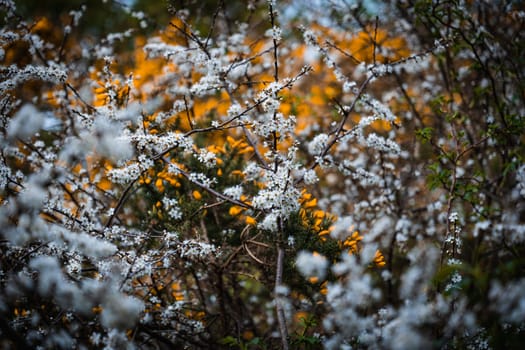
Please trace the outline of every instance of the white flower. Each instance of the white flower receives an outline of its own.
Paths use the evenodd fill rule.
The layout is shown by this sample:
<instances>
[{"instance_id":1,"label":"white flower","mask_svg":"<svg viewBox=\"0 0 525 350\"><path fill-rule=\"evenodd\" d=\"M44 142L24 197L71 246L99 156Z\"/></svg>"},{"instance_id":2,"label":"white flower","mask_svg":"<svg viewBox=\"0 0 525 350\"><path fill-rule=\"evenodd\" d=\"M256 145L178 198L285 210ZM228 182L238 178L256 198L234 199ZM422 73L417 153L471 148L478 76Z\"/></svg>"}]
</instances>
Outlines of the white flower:
<instances>
[{"instance_id":1,"label":"white flower","mask_svg":"<svg viewBox=\"0 0 525 350\"><path fill-rule=\"evenodd\" d=\"M381 151L390 153L394 155L398 155L401 151L398 145L394 141L381 137L374 133L372 133L367 136L366 142L367 146Z\"/></svg>"},{"instance_id":2,"label":"white flower","mask_svg":"<svg viewBox=\"0 0 525 350\"><path fill-rule=\"evenodd\" d=\"M24 104L11 120L8 127L8 134L10 138L16 138L27 139L35 134L43 127L44 123L44 116L31 104Z\"/></svg>"},{"instance_id":3,"label":"white flower","mask_svg":"<svg viewBox=\"0 0 525 350\"><path fill-rule=\"evenodd\" d=\"M261 172L261 168L254 162L249 162L246 166L243 172L247 180L252 181L250 180L255 180L259 178Z\"/></svg>"},{"instance_id":4,"label":"white flower","mask_svg":"<svg viewBox=\"0 0 525 350\"><path fill-rule=\"evenodd\" d=\"M317 46L317 37L315 33L313 31L309 30L305 30L303 34L303 37L306 44L310 46Z\"/></svg>"},{"instance_id":5,"label":"white flower","mask_svg":"<svg viewBox=\"0 0 525 350\"><path fill-rule=\"evenodd\" d=\"M318 278L319 280L323 280L326 275L326 273L328 266L328 261L326 257L317 253L313 253L305 251L300 251L297 256L296 261L296 265L298 269L303 276L307 278L314 277Z\"/></svg>"},{"instance_id":6,"label":"white flower","mask_svg":"<svg viewBox=\"0 0 525 350\"><path fill-rule=\"evenodd\" d=\"M141 300L134 297L126 296L117 292L113 292L107 296L102 305L101 322L104 327L111 328L115 328L123 330L133 327L138 320L141 312L144 310L144 304Z\"/></svg>"},{"instance_id":7,"label":"white flower","mask_svg":"<svg viewBox=\"0 0 525 350\"><path fill-rule=\"evenodd\" d=\"M183 214L180 208L176 199L172 198L164 197L162 200L163 206L164 204L165 209L170 217L175 220L178 220L182 218Z\"/></svg>"},{"instance_id":8,"label":"white flower","mask_svg":"<svg viewBox=\"0 0 525 350\"><path fill-rule=\"evenodd\" d=\"M264 219L257 226L263 230L274 232L278 231L278 221L279 217L274 213L271 213L266 215Z\"/></svg>"},{"instance_id":9,"label":"white flower","mask_svg":"<svg viewBox=\"0 0 525 350\"><path fill-rule=\"evenodd\" d=\"M233 103L229 108L227 112L228 117L231 118L232 118L236 117L242 113L242 106L237 103Z\"/></svg>"},{"instance_id":10,"label":"white flower","mask_svg":"<svg viewBox=\"0 0 525 350\"><path fill-rule=\"evenodd\" d=\"M313 140L308 144L308 150L309 154L313 156L317 156L320 155L325 148L327 144L328 139L328 135L323 133L320 134L316 136L315 136Z\"/></svg>"},{"instance_id":11,"label":"white flower","mask_svg":"<svg viewBox=\"0 0 525 350\"><path fill-rule=\"evenodd\" d=\"M337 220L334 224L330 234L334 239L344 240L353 233L356 229L353 218L350 216L345 216L337 219Z\"/></svg>"},{"instance_id":12,"label":"white flower","mask_svg":"<svg viewBox=\"0 0 525 350\"><path fill-rule=\"evenodd\" d=\"M198 160L202 163L208 168L213 168L216 164L216 157L214 153L209 151L205 149L201 149L198 154L197 156Z\"/></svg>"},{"instance_id":13,"label":"white flower","mask_svg":"<svg viewBox=\"0 0 525 350\"><path fill-rule=\"evenodd\" d=\"M236 200L240 200L241 197L243 193L243 189L241 185L235 185L224 190L224 194Z\"/></svg>"},{"instance_id":14,"label":"white flower","mask_svg":"<svg viewBox=\"0 0 525 350\"><path fill-rule=\"evenodd\" d=\"M317 183L319 180L316 173L313 169L308 169L310 170L306 170L304 174L304 180L305 184L309 185Z\"/></svg>"}]
</instances>

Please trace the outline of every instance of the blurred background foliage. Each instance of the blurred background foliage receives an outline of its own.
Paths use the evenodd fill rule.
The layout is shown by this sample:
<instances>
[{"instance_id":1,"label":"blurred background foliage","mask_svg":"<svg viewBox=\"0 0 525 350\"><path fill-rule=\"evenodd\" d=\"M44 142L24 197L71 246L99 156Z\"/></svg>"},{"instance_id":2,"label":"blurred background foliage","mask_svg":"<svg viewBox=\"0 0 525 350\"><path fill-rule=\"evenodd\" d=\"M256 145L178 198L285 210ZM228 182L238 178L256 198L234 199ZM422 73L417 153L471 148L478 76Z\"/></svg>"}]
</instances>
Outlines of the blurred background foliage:
<instances>
[{"instance_id":1,"label":"blurred background foliage","mask_svg":"<svg viewBox=\"0 0 525 350\"><path fill-rule=\"evenodd\" d=\"M44 0L40 1L26 0L18 0L17 5L22 18L34 18L45 17L56 23L67 22L69 11L77 10L86 5L87 11L79 27L80 31L79 35L92 35L97 37L112 32L117 32L136 26L136 19L130 16L131 12L141 11L145 14L148 25L146 32L150 33L155 30L164 29L177 12L184 9L191 13L191 20L197 30L207 34L206 30L211 27L212 22L216 16L223 17L225 23L232 26L239 22L247 21L256 16L261 22L266 20L267 9L261 5L267 1L252 1L236 0L232 1L216 0L159 0L155 1L141 0L130 1L94 0Z\"/></svg>"}]
</instances>

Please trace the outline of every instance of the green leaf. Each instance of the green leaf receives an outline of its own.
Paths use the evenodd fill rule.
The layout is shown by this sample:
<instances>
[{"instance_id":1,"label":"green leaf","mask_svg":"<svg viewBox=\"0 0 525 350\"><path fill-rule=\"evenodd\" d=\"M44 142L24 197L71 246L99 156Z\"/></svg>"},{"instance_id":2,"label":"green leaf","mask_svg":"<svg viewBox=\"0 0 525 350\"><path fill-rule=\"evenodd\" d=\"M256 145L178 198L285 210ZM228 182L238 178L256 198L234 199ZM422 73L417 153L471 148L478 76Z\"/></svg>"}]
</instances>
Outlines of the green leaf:
<instances>
[{"instance_id":1,"label":"green leaf","mask_svg":"<svg viewBox=\"0 0 525 350\"><path fill-rule=\"evenodd\" d=\"M424 144L430 141L432 137L433 130L434 129L430 127L426 127L421 129L416 130L416 137Z\"/></svg>"},{"instance_id":2,"label":"green leaf","mask_svg":"<svg viewBox=\"0 0 525 350\"><path fill-rule=\"evenodd\" d=\"M235 346L239 345L237 340L235 337L231 336L227 336L227 337L220 339L219 342L220 344L225 345Z\"/></svg>"}]
</instances>

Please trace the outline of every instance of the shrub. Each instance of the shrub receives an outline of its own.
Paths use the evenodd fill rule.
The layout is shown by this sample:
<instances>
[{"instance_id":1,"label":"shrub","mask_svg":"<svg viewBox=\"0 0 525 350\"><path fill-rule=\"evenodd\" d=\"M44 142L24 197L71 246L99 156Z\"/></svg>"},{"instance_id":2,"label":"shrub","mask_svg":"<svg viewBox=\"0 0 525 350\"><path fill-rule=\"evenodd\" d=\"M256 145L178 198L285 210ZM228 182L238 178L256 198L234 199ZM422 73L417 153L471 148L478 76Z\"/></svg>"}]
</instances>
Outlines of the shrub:
<instances>
[{"instance_id":1,"label":"shrub","mask_svg":"<svg viewBox=\"0 0 525 350\"><path fill-rule=\"evenodd\" d=\"M114 1L110 7L119 21L134 28L97 36L101 29L90 31L81 22L91 8L85 6L53 18L22 15L13 1L0 1L4 19L1 35L0 138L2 145L0 176L0 335L2 348L239 348L243 349L386 348L517 348L523 335L525 313L523 296L525 196L523 46L520 34L525 12L515 3L455 2L332 3L309 22L307 8L287 3L251 2L244 12L222 3L200 18L196 7L168 7L169 23L155 23L154 18Z\"/></svg>"}]
</instances>

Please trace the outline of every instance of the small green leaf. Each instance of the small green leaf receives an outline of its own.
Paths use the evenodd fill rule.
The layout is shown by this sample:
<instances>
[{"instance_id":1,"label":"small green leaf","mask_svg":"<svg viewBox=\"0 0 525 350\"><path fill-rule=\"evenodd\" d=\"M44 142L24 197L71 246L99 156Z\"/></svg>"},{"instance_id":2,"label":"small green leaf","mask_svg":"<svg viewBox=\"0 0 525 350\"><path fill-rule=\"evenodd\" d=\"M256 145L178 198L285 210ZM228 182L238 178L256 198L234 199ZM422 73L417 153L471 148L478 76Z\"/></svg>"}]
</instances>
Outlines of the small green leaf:
<instances>
[{"instance_id":1,"label":"small green leaf","mask_svg":"<svg viewBox=\"0 0 525 350\"><path fill-rule=\"evenodd\" d=\"M433 130L434 129L430 127L426 127L421 129L416 130L416 135L421 141L424 144L430 141L432 136Z\"/></svg>"},{"instance_id":2,"label":"small green leaf","mask_svg":"<svg viewBox=\"0 0 525 350\"><path fill-rule=\"evenodd\" d=\"M227 336L227 337L220 339L219 342L220 344L225 345L235 346L238 345L238 342L236 338L232 336Z\"/></svg>"}]
</instances>

